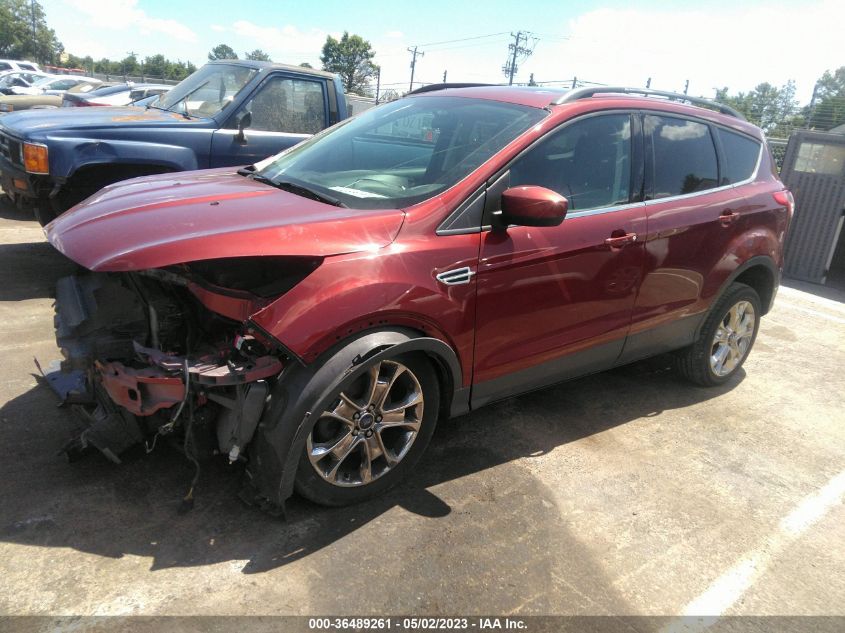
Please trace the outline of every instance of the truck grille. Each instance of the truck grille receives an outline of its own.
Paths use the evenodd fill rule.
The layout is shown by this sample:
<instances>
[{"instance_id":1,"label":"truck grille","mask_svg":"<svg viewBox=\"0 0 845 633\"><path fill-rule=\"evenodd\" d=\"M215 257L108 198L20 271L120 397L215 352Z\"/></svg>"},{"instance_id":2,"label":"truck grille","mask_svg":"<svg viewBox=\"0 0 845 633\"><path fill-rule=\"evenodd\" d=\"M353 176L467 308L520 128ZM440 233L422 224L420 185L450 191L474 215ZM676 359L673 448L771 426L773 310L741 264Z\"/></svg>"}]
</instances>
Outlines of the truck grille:
<instances>
[{"instance_id":1,"label":"truck grille","mask_svg":"<svg viewBox=\"0 0 845 633\"><path fill-rule=\"evenodd\" d=\"M21 143L13 138L1 132L0 133L0 155L14 165L18 166L22 166L21 149Z\"/></svg>"}]
</instances>

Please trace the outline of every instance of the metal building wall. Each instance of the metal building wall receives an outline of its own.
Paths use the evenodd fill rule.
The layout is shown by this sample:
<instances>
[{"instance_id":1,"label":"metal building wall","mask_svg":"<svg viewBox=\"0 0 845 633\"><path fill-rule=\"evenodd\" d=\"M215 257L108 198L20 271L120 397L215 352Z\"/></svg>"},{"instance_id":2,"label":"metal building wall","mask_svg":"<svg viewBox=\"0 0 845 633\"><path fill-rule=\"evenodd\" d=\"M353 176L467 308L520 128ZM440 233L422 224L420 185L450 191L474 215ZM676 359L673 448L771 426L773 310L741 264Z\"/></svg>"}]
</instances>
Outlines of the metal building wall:
<instances>
[{"instance_id":1,"label":"metal building wall","mask_svg":"<svg viewBox=\"0 0 845 633\"><path fill-rule=\"evenodd\" d=\"M845 165L841 165L837 174L825 174L795 169L802 143L810 143L845 147L845 135L805 131L797 131L790 137L780 177L795 197L796 210L786 243L784 274L794 278L819 283L823 282L841 227L841 220L845 203Z\"/></svg>"}]
</instances>

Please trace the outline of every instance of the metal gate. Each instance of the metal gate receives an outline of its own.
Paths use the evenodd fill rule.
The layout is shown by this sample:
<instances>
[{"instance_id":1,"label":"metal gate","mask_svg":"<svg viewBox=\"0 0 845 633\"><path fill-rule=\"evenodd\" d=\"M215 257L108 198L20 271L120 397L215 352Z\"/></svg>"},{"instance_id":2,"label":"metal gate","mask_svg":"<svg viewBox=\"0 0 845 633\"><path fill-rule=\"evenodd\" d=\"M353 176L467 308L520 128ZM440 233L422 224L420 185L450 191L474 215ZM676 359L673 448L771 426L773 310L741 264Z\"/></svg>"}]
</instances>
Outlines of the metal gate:
<instances>
[{"instance_id":1,"label":"metal gate","mask_svg":"<svg viewBox=\"0 0 845 633\"><path fill-rule=\"evenodd\" d=\"M796 131L790 137L780 177L795 196L796 210L786 243L784 274L794 278L819 283L824 283L842 227L845 204L845 135L806 131Z\"/></svg>"}]
</instances>

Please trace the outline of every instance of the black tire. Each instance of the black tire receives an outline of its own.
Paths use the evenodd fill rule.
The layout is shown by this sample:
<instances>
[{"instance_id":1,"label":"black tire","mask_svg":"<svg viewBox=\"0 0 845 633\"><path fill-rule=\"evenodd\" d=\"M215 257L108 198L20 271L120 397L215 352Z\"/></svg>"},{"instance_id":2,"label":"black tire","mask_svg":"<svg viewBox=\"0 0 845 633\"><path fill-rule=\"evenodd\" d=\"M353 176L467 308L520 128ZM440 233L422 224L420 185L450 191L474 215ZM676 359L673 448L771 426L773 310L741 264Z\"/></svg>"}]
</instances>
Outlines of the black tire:
<instances>
[{"instance_id":1,"label":"black tire","mask_svg":"<svg viewBox=\"0 0 845 633\"><path fill-rule=\"evenodd\" d=\"M308 458L308 444L301 453L295 479L295 490L302 496L318 504L329 506L343 506L365 501L382 494L400 482L413 469L428 446L436 425L440 404L440 390L437 375L432 365L423 355L411 354L388 359L386 361L401 363L415 376L423 395L424 400L422 417L418 432L407 451L398 463L368 483L362 483L347 487L331 483L317 472L316 468ZM316 433L318 419L309 433Z\"/></svg>"},{"instance_id":2,"label":"black tire","mask_svg":"<svg viewBox=\"0 0 845 633\"><path fill-rule=\"evenodd\" d=\"M48 202L39 201L33 209L34 215L40 226L44 227L56 218L57 214Z\"/></svg>"},{"instance_id":3,"label":"black tire","mask_svg":"<svg viewBox=\"0 0 845 633\"><path fill-rule=\"evenodd\" d=\"M733 283L716 302L702 325L698 340L691 346L676 353L676 368L685 378L698 385L708 387L719 386L730 380L742 366L751 350L756 339L762 313L760 297L754 289L742 283ZM753 308L754 314L753 331L748 344L738 361L730 370L722 374L716 373L711 364L711 355L716 345L715 338L719 329L727 319L731 309L742 302L749 302Z\"/></svg>"}]
</instances>

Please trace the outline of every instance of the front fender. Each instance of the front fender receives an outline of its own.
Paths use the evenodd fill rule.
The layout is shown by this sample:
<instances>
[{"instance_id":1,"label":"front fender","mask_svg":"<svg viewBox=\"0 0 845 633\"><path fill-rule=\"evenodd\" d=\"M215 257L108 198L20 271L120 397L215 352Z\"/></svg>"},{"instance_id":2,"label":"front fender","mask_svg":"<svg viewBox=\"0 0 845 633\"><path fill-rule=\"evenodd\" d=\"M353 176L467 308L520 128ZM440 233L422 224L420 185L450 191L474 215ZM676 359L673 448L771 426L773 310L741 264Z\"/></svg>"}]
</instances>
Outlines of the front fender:
<instances>
[{"instance_id":1,"label":"front fender","mask_svg":"<svg viewBox=\"0 0 845 633\"><path fill-rule=\"evenodd\" d=\"M307 435L317 420L316 414L328 408L331 398L339 391L347 387L372 365L386 358L410 352L423 352L446 364L453 375L453 384L461 385L461 370L454 352L444 342L434 338L421 336L410 330L397 328L362 334L331 349L311 366L291 365L282 373L273 390L269 405L259 424L259 430L252 448L248 473L253 491L252 498L282 509L285 500L293 493L295 475L301 453L304 449ZM465 412L468 407L468 390L457 389L452 400L452 412Z\"/></svg>"},{"instance_id":2,"label":"front fender","mask_svg":"<svg viewBox=\"0 0 845 633\"><path fill-rule=\"evenodd\" d=\"M49 149L50 170L52 178L59 183L67 180L81 168L96 165L132 164L161 166L177 171L199 169L198 158L192 149L176 145L135 141L103 140L69 137L47 138L46 143Z\"/></svg>"}]
</instances>

